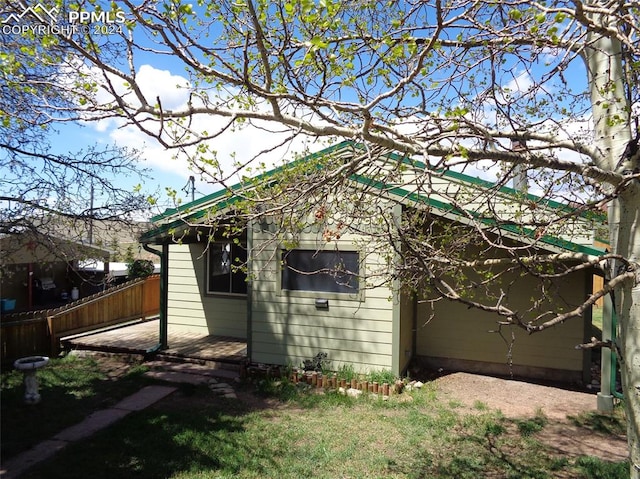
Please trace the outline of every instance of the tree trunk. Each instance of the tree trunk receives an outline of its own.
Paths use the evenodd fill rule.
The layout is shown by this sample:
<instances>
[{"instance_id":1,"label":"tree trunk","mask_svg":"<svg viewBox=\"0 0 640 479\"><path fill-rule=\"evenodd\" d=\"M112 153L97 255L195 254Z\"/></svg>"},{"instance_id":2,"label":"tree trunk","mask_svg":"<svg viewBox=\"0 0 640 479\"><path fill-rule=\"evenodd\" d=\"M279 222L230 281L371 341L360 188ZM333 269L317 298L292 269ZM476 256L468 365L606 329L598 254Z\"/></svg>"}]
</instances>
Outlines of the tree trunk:
<instances>
[{"instance_id":1,"label":"tree trunk","mask_svg":"<svg viewBox=\"0 0 640 479\"><path fill-rule=\"evenodd\" d=\"M628 439L631 467L630 478L635 479L640 478L640 430L639 426L640 420L640 285L628 282L617 292L616 303L616 310L618 314L618 336L619 360L628 426ZM636 265L640 260L640 184L634 182L620 195L619 204L619 228L617 248L619 252L628 252L625 256Z\"/></svg>"},{"instance_id":2,"label":"tree trunk","mask_svg":"<svg viewBox=\"0 0 640 479\"><path fill-rule=\"evenodd\" d=\"M594 138L600 154L599 167L610 170L614 169L631 137L627 103L624 97L624 77L621 59L621 46L618 41L591 33L589 37L584 59L588 70L594 126ZM630 458L630 478L640 479L640 284L628 282L615 291L615 309L618 320L618 347L628 428L628 439ZM609 216L610 244L614 253L624 256L633 264L640 263L640 184L636 181L626 187L609 206ZM614 263L612 274L616 274L618 268ZM604 25L608 19L601 17Z\"/></svg>"}]
</instances>

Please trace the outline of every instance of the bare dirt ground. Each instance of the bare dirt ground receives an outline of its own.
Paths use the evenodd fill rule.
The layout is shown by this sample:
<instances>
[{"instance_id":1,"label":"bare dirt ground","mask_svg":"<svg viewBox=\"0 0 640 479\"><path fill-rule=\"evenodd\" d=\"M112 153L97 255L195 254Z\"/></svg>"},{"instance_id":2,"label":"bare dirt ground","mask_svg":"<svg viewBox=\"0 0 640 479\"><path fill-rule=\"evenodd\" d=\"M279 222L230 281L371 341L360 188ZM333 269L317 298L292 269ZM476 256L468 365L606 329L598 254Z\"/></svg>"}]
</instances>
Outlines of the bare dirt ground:
<instances>
[{"instance_id":1,"label":"bare dirt ground","mask_svg":"<svg viewBox=\"0 0 640 479\"><path fill-rule=\"evenodd\" d=\"M582 412L596 409L596 394L572 391L515 380L511 380L465 373L453 373L436 379L435 383L441 395L469 406L475 406L476 402L480 402L493 409L498 409L507 417L532 417L541 412L550 420L564 420L569 415L576 415Z\"/></svg>"},{"instance_id":2,"label":"bare dirt ground","mask_svg":"<svg viewBox=\"0 0 640 479\"><path fill-rule=\"evenodd\" d=\"M596 394L579 392L525 382L464 373L455 373L434 379L440 398L459 404L471 410L477 410L480 405L501 411L504 416L511 418L530 418L541 414L548 419L548 424L535 436L559 454L569 456L592 455L608 461L621 461L628 457L628 448L625 435L605 434L575 425L570 418L586 412L596 411Z\"/></svg>"}]
</instances>

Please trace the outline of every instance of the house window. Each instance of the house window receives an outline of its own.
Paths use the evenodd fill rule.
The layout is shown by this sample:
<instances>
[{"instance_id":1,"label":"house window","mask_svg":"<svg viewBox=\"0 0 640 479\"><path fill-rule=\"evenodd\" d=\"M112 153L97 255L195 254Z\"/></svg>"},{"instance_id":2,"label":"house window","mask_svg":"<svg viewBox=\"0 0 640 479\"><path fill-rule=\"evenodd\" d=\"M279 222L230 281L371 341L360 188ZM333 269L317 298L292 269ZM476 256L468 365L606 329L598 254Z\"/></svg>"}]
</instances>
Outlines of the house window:
<instances>
[{"instance_id":1,"label":"house window","mask_svg":"<svg viewBox=\"0 0 640 479\"><path fill-rule=\"evenodd\" d=\"M283 290L339 293L346 293L351 294L359 292L359 253L355 251L313 250L295 249L297 250L283 250L282 255L282 261L283 265L281 283Z\"/></svg>"},{"instance_id":2,"label":"house window","mask_svg":"<svg viewBox=\"0 0 640 479\"><path fill-rule=\"evenodd\" d=\"M210 293L219 293L246 294L247 290L246 273L242 267L246 263L247 257L247 253L246 246L230 242L216 242L209 245L208 251L207 274L208 283L207 290Z\"/></svg>"}]
</instances>

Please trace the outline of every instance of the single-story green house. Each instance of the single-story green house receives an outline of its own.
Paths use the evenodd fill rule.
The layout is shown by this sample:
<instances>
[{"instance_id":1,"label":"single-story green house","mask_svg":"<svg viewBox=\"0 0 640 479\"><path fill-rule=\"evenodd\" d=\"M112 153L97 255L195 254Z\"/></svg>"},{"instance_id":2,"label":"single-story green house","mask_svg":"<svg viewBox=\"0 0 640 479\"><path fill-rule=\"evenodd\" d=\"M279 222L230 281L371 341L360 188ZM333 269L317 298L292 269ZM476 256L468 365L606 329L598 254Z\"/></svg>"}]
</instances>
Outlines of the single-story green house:
<instances>
[{"instance_id":1,"label":"single-story green house","mask_svg":"<svg viewBox=\"0 0 640 479\"><path fill-rule=\"evenodd\" d=\"M147 248L161 247L162 280L165 297L162 331L179 330L246 339L249 362L296 366L324 351L334 367L349 363L360 371L387 369L402 375L414 360L436 368L569 381L585 381L589 376L591 352L575 348L590 339L591 312L587 309L582 320L570 320L546 332L530 335L517 327L499 328L496 315L449 300L432 300L428 289L403 289L393 280L375 281L380 272L390 273L403 262L402 248L392 251L388 243L362 239L364 216L370 229L376 224L369 213L333 229L329 237L320 213L292 238L275 237L273 222L266 216L247 222L234 239L218 235L210 226L218 216L232 214L242 194L259 184L269 184L280 168L249 182L202 198L152 218L154 227L140 238ZM351 172L347 183L359 194L360 202L369 195L376 196L375 206L387 225L407 212L424 212L425 225L484 225L486 235L541 254L572 252L596 256L604 252L594 246L594 224L584 216L556 235L540 235L505 221L499 224L484 219L480 212L487 200L479 192L491 190L491 199L498 202L506 219L533 210L526 202L550 214L566 213L568 206L544 200L459 173L447 171L431 176L427 184L412 179L428 165L389 153L384 156L385 169L403 165L382 181L368 177L365 173ZM506 292L512 309L527 310L533 301L561 303L564 310L578 306L592 293L594 270L584 269L567 276L549 292L550 298L532 298L536 278L511 273ZM288 167L328 155L347 160L360 152L358 144L344 142L293 163ZM464 209L447 201L453 195L464 200ZM308 274L313 271L326 271L340 263L339 273ZM247 263L247 269L233 268L233 263ZM468 248L468 255L475 255L473 248L486 248L478 245Z\"/></svg>"}]
</instances>

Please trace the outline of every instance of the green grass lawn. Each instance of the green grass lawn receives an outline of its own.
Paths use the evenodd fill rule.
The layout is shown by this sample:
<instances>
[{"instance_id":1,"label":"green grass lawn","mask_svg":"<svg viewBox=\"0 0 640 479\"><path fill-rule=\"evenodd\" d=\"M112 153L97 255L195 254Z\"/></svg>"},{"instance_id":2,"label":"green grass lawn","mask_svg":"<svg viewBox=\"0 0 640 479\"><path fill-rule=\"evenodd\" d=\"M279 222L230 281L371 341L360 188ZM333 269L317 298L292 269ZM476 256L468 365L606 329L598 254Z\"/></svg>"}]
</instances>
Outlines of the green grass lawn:
<instances>
[{"instance_id":1,"label":"green grass lawn","mask_svg":"<svg viewBox=\"0 0 640 479\"><path fill-rule=\"evenodd\" d=\"M87 440L69 446L49 461L27 471L23 478L164 478L187 479L222 478L443 478L604 478L611 479L628 477L628 463L607 463L592 457L563 457L536 439L536 433L546 426L547 420L542 416L531 419L511 420L479 403L470 411L438 398L436 389L427 384L423 389L391 397L389 401L370 398L351 399L334 393L321 395L303 392L289 383L264 382L260 385L248 384L237 386L239 400L223 399L205 387L182 387L170 397L143 411L131 415ZM59 394L59 409L75 409L90 396L95 407L106 397L118 396L141 378L132 373L110 385L119 391L113 394L103 388L105 380L80 367L77 359L73 365L84 380L72 388L80 394ZM2 444L13 436L35 431L47 417L37 411L38 419L30 418L27 411L19 411L26 423L20 433L18 420L5 421L7 414L16 414L4 402L4 394L16 394L14 381L3 377ZM53 365L48 374L58 378L58 367L67 373L70 365L62 361ZM42 407L51 401L48 381L44 381ZM592 418L583 418L587 428ZM611 419L622 424L625 419Z\"/></svg>"},{"instance_id":2,"label":"green grass lawn","mask_svg":"<svg viewBox=\"0 0 640 479\"><path fill-rule=\"evenodd\" d=\"M592 325L596 328L602 331L603 319L603 309L600 307L593 307L592 310Z\"/></svg>"},{"instance_id":3,"label":"green grass lawn","mask_svg":"<svg viewBox=\"0 0 640 479\"><path fill-rule=\"evenodd\" d=\"M66 427L82 421L90 412L108 407L141 388L144 381L139 375L146 368L133 364L126 373L116 380L112 380L97 358L78 358L74 356L68 356L60 359L55 358L44 368L37 373L42 399L38 405L28 405L24 403L23 374L9 367L3 369L1 377L1 391L2 399L0 403L1 427L0 457L1 461L33 446L39 442L48 439Z\"/></svg>"}]
</instances>

